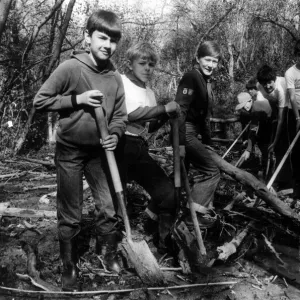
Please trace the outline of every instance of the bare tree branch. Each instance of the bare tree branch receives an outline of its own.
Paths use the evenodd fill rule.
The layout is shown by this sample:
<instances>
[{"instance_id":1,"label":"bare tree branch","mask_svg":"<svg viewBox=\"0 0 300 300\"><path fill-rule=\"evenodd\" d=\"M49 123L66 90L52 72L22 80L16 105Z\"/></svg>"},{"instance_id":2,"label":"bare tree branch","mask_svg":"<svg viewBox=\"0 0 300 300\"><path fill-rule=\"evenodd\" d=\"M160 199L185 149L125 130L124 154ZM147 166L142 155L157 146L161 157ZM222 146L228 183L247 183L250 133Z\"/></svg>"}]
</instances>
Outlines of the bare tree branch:
<instances>
[{"instance_id":1,"label":"bare tree branch","mask_svg":"<svg viewBox=\"0 0 300 300\"><path fill-rule=\"evenodd\" d=\"M195 58L197 54L197 51L199 47L203 41L210 33L211 32L223 22L230 13L236 6L234 5L232 5L221 18L206 31L201 38L198 43L196 47L196 49L194 54Z\"/></svg>"}]
</instances>

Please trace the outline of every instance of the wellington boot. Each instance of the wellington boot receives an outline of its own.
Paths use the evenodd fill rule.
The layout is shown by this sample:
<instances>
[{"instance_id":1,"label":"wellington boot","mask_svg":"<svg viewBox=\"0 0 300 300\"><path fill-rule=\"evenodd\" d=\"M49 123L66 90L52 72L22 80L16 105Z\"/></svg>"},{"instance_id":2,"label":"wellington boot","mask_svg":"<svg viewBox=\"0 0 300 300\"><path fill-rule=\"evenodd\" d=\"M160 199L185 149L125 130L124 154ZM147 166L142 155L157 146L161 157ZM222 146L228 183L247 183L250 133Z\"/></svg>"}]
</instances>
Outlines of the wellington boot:
<instances>
[{"instance_id":1,"label":"wellington boot","mask_svg":"<svg viewBox=\"0 0 300 300\"><path fill-rule=\"evenodd\" d=\"M165 213L159 215L159 225L158 223L159 236L158 251L160 254L164 254L170 252L172 252L170 240L171 240L170 233L174 220L174 217L170 214Z\"/></svg>"},{"instance_id":2,"label":"wellington boot","mask_svg":"<svg viewBox=\"0 0 300 300\"><path fill-rule=\"evenodd\" d=\"M75 239L74 238L68 241L60 241L60 254L63 264L63 269L61 283L62 281L62 290L65 291L78 291L79 289L77 281L77 266L76 268L77 260L77 247Z\"/></svg>"},{"instance_id":3,"label":"wellington boot","mask_svg":"<svg viewBox=\"0 0 300 300\"><path fill-rule=\"evenodd\" d=\"M97 235L96 238L96 254L101 255L103 259L103 261L108 270L116 273L120 273L121 272L121 268L118 262L117 255L118 244L121 240L121 236L119 232L118 233L117 231L112 233L104 235Z\"/></svg>"}]
</instances>

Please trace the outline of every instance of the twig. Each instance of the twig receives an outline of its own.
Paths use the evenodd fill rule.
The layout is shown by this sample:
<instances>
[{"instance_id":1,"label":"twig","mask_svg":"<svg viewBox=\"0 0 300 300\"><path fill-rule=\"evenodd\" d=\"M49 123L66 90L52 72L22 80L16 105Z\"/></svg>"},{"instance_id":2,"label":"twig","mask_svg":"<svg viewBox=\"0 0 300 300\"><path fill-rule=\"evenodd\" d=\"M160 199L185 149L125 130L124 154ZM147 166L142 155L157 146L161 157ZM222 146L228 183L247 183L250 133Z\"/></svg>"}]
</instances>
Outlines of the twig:
<instances>
[{"instance_id":1,"label":"twig","mask_svg":"<svg viewBox=\"0 0 300 300\"><path fill-rule=\"evenodd\" d=\"M135 291L144 290L145 288L129 289L117 290L102 290L96 291L74 292L59 292L43 291L25 290L0 286L0 290L7 291L23 293L31 294L36 295L51 295L55 296L62 295L71 295L76 296L104 294L110 294L127 293ZM177 289L194 288L198 287L217 286L229 285L230 286L234 285L238 283L238 281L230 281L228 282L203 283L196 284L180 285L176 286L164 287L156 287L146 288L147 291L153 291Z\"/></svg>"},{"instance_id":2,"label":"twig","mask_svg":"<svg viewBox=\"0 0 300 300\"><path fill-rule=\"evenodd\" d=\"M55 166L54 163L55 162L43 161L35 159L32 159L23 157L17 156L18 159L28 161L34 163L43 165L48 166L54 167Z\"/></svg>"},{"instance_id":3,"label":"twig","mask_svg":"<svg viewBox=\"0 0 300 300\"><path fill-rule=\"evenodd\" d=\"M17 277L18 277L23 280L27 280L29 279L31 283L35 286L40 288L41 289L45 291L50 291L50 290L37 282L30 276L26 274L22 274L16 273Z\"/></svg>"},{"instance_id":4,"label":"twig","mask_svg":"<svg viewBox=\"0 0 300 300\"><path fill-rule=\"evenodd\" d=\"M182 271L182 268L180 267L172 267L174 268L170 267L161 267L160 270L165 271Z\"/></svg>"},{"instance_id":5,"label":"twig","mask_svg":"<svg viewBox=\"0 0 300 300\"><path fill-rule=\"evenodd\" d=\"M32 190L45 189L50 189L55 188L58 186L55 184L51 184L53 185L45 185L30 187L24 187L23 190L26 191Z\"/></svg>"},{"instance_id":6,"label":"twig","mask_svg":"<svg viewBox=\"0 0 300 300\"><path fill-rule=\"evenodd\" d=\"M264 234L262 234L263 238L268 250L275 255L275 256L282 265L283 263L283 266L286 266L286 263L281 259L279 255L275 249L272 245L271 243Z\"/></svg>"},{"instance_id":7,"label":"twig","mask_svg":"<svg viewBox=\"0 0 300 300\"><path fill-rule=\"evenodd\" d=\"M288 285L285 278L283 276L282 278L286 287L287 289L288 287Z\"/></svg>"}]
</instances>

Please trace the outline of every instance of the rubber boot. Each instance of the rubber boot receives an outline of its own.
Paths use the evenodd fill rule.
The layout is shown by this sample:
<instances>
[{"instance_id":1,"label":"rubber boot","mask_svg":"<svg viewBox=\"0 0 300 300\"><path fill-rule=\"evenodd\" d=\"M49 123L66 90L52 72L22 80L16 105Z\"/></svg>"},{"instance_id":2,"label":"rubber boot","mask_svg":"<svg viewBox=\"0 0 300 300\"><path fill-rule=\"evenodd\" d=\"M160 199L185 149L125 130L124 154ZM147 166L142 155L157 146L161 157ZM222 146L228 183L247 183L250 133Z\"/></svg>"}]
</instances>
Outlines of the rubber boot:
<instances>
[{"instance_id":1,"label":"rubber boot","mask_svg":"<svg viewBox=\"0 0 300 300\"><path fill-rule=\"evenodd\" d=\"M103 259L103 261L108 270L116 273L120 273L121 272L121 268L118 262L117 257L117 252L118 244L121 240L121 236L119 232L116 231L116 232L104 235L97 235L96 238L96 253L97 255L101 255Z\"/></svg>"},{"instance_id":2,"label":"rubber boot","mask_svg":"<svg viewBox=\"0 0 300 300\"><path fill-rule=\"evenodd\" d=\"M65 291L77 291L79 290L77 282L77 269L76 265L78 260L77 251L77 246L75 238L72 239L68 241L64 241L60 240L60 254L63 264L63 269L61 283L62 281L62 290Z\"/></svg>"},{"instance_id":3,"label":"rubber boot","mask_svg":"<svg viewBox=\"0 0 300 300\"><path fill-rule=\"evenodd\" d=\"M160 254L164 254L171 251L170 246L170 236L171 228L173 224L174 220L174 218L171 214L165 213L159 215L159 225L158 223L159 238L158 249L157 249Z\"/></svg>"}]
</instances>

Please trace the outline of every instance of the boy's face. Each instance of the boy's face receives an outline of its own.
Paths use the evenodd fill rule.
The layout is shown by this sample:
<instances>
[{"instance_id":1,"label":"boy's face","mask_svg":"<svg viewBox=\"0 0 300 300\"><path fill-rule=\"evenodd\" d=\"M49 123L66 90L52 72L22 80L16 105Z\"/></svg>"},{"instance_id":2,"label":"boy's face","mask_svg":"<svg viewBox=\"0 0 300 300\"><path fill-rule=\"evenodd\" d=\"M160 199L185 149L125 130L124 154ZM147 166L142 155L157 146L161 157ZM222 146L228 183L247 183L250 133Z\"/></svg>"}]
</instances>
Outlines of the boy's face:
<instances>
[{"instance_id":1,"label":"boy's face","mask_svg":"<svg viewBox=\"0 0 300 300\"><path fill-rule=\"evenodd\" d=\"M268 94L272 93L274 91L275 87L275 81L273 80L266 82L262 84L263 87Z\"/></svg>"},{"instance_id":2,"label":"boy's face","mask_svg":"<svg viewBox=\"0 0 300 300\"><path fill-rule=\"evenodd\" d=\"M145 57L141 57L136 59L135 59L131 62L129 62L129 68L138 79L145 83L149 81L151 78L155 67L155 63L149 58Z\"/></svg>"},{"instance_id":3,"label":"boy's face","mask_svg":"<svg viewBox=\"0 0 300 300\"><path fill-rule=\"evenodd\" d=\"M95 61L96 63L98 62L102 62L108 60L114 53L116 49L117 44L117 40L104 33L97 30L96 30L90 35L86 30L85 35L85 39L88 44L89 44L92 57Z\"/></svg>"},{"instance_id":4,"label":"boy's face","mask_svg":"<svg viewBox=\"0 0 300 300\"><path fill-rule=\"evenodd\" d=\"M252 106L252 100L251 100L247 102L243 108L245 111L249 112Z\"/></svg>"},{"instance_id":5,"label":"boy's face","mask_svg":"<svg viewBox=\"0 0 300 300\"><path fill-rule=\"evenodd\" d=\"M199 63L199 68L203 75L204 74L206 76L211 76L215 68L217 67L219 59L215 57L209 56L204 56L206 57L202 57L198 59L197 58L198 65Z\"/></svg>"},{"instance_id":6,"label":"boy's face","mask_svg":"<svg viewBox=\"0 0 300 300\"><path fill-rule=\"evenodd\" d=\"M252 99L256 99L255 98L257 94L258 93L256 89L248 89L248 93L251 95Z\"/></svg>"}]
</instances>

